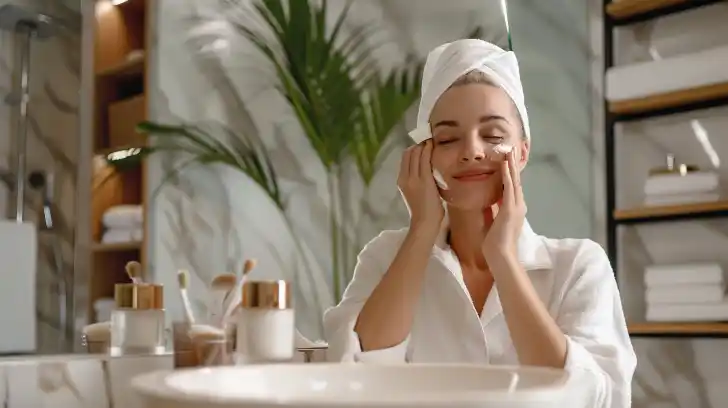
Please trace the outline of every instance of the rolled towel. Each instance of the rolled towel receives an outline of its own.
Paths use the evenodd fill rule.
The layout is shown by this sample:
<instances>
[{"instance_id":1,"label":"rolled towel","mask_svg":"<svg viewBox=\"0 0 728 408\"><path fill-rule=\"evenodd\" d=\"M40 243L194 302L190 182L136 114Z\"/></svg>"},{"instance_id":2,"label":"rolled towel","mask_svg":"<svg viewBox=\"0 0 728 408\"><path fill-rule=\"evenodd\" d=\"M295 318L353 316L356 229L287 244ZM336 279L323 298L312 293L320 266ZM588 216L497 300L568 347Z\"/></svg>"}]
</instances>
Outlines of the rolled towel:
<instances>
[{"instance_id":1,"label":"rolled towel","mask_svg":"<svg viewBox=\"0 0 728 408\"><path fill-rule=\"evenodd\" d=\"M102 222L105 227L111 229L117 228L126 229L130 229L140 227L143 223L143 207L140 205L118 205L109 208L104 213L102 217Z\"/></svg>"},{"instance_id":2,"label":"rolled towel","mask_svg":"<svg viewBox=\"0 0 728 408\"><path fill-rule=\"evenodd\" d=\"M112 228L105 231L102 237L102 242L107 244L118 243L123 243L139 241L143 240L143 230L140 228L125 229L117 228Z\"/></svg>"}]
</instances>

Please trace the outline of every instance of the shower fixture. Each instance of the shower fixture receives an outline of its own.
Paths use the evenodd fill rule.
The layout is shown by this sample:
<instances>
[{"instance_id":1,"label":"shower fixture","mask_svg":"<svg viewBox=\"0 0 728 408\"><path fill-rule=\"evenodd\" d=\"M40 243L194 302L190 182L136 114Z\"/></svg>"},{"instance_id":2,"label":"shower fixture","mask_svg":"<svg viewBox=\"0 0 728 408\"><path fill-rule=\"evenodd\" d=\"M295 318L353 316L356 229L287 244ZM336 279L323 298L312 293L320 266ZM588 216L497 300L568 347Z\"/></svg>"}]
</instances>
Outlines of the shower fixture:
<instances>
[{"instance_id":1,"label":"shower fixture","mask_svg":"<svg viewBox=\"0 0 728 408\"><path fill-rule=\"evenodd\" d=\"M19 223L24 222L26 179L27 179L26 158L28 126L28 111L30 99L30 58L33 39L46 39L53 35L52 17L12 4L0 5L0 28L11 32L17 35L20 50L19 57L20 72L19 87L19 95L15 97L11 95L5 100L12 105L17 105L19 110L14 157L14 173L16 177L15 188L16 199L15 204L15 220Z\"/></svg>"}]
</instances>

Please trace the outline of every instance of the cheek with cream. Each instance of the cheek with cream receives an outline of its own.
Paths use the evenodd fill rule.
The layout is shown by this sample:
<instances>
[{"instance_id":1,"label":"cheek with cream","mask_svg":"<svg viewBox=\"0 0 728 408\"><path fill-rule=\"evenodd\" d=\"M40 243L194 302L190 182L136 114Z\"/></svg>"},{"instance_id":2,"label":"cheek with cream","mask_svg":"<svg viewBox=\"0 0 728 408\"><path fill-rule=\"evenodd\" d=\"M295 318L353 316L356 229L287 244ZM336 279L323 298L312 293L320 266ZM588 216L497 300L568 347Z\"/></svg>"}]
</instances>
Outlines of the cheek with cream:
<instances>
[{"instance_id":1,"label":"cheek with cream","mask_svg":"<svg viewBox=\"0 0 728 408\"><path fill-rule=\"evenodd\" d=\"M494 145L491 149L489 149L485 152L485 156L490 160L495 161L506 161L506 155L513 150L513 146L506 144L501 143L501 144Z\"/></svg>"},{"instance_id":2,"label":"cheek with cream","mask_svg":"<svg viewBox=\"0 0 728 408\"><path fill-rule=\"evenodd\" d=\"M433 169L433 176L435 181L439 188L444 190L448 190L448 186L444 179L442 175L437 169Z\"/></svg>"}]
</instances>

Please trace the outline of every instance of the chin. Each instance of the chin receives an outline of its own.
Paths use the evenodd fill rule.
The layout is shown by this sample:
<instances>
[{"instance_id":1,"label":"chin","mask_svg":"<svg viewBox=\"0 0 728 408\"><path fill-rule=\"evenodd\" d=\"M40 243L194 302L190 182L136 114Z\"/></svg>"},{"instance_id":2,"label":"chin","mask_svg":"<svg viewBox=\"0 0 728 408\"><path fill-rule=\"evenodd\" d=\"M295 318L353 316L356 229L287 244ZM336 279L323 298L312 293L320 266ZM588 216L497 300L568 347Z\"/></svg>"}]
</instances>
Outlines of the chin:
<instances>
[{"instance_id":1,"label":"chin","mask_svg":"<svg viewBox=\"0 0 728 408\"><path fill-rule=\"evenodd\" d=\"M466 191L451 191L445 198L449 206L461 211L481 211L487 208L489 208L498 201L498 197L491 192L484 189L482 192Z\"/></svg>"}]
</instances>

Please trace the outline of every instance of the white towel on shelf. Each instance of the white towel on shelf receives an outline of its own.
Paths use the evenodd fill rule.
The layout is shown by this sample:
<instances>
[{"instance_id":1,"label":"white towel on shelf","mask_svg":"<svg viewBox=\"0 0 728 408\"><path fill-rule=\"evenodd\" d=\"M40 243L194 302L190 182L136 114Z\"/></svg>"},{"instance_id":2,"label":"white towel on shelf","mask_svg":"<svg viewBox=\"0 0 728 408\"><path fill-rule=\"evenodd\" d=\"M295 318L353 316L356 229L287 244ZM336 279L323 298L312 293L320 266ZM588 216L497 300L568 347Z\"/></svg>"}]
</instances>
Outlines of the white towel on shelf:
<instances>
[{"instance_id":1,"label":"white towel on shelf","mask_svg":"<svg viewBox=\"0 0 728 408\"><path fill-rule=\"evenodd\" d=\"M647 287L652 287L691 284L722 284L724 281L724 275L722 267L716 263L692 263L690 264L656 265L648 266L645 270L644 279Z\"/></svg>"},{"instance_id":2,"label":"white towel on shelf","mask_svg":"<svg viewBox=\"0 0 728 408\"><path fill-rule=\"evenodd\" d=\"M677 304L689 304L720 303L726 299L726 289L725 284L687 284L682 285L655 287L648 288L646 291L646 300L648 304L662 305Z\"/></svg>"},{"instance_id":3,"label":"white towel on shelf","mask_svg":"<svg viewBox=\"0 0 728 408\"><path fill-rule=\"evenodd\" d=\"M140 205L118 205L109 208L104 213L102 217L102 222L105 227L110 229L117 228L122 228L129 229L139 227L143 224L143 207Z\"/></svg>"},{"instance_id":4,"label":"white towel on shelf","mask_svg":"<svg viewBox=\"0 0 728 408\"><path fill-rule=\"evenodd\" d=\"M716 202L720 200L720 194L717 192L713 192L709 193L698 193L676 194L654 195L649 195L645 197L645 205L650 206L663 206L670 205L691 204L709 202Z\"/></svg>"},{"instance_id":5,"label":"white towel on shelf","mask_svg":"<svg viewBox=\"0 0 728 408\"><path fill-rule=\"evenodd\" d=\"M728 70L726 70L724 61L728 60L728 46L721 46L698 51L683 53L679 55L643 62L615 66L608 69L606 73L605 96L610 101L625 100L721 83L728 81Z\"/></svg>"},{"instance_id":6,"label":"white towel on shelf","mask_svg":"<svg viewBox=\"0 0 728 408\"><path fill-rule=\"evenodd\" d=\"M650 176L645 182L644 191L646 196L656 195L675 194L703 193L714 192L719 188L719 178L717 173L713 172L694 172L682 176L678 174L666 174Z\"/></svg>"},{"instance_id":7,"label":"white towel on shelf","mask_svg":"<svg viewBox=\"0 0 728 408\"><path fill-rule=\"evenodd\" d=\"M111 228L104 232L102 239L102 243L110 244L115 243L121 243L141 241L143 238L143 230L140 228L125 229L119 228Z\"/></svg>"},{"instance_id":8,"label":"white towel on shelf","mask_svg":"<svg viewBox=\"0 0 728 408\"><path fill-rule=\"evenodd\" d=\"M720 321L728 321L728 299L722 302L714 304L695 304L673 305L648 305L646 316L646 320L650 321L667 322L697 322Z\"/></svg>"}]
</instances>

